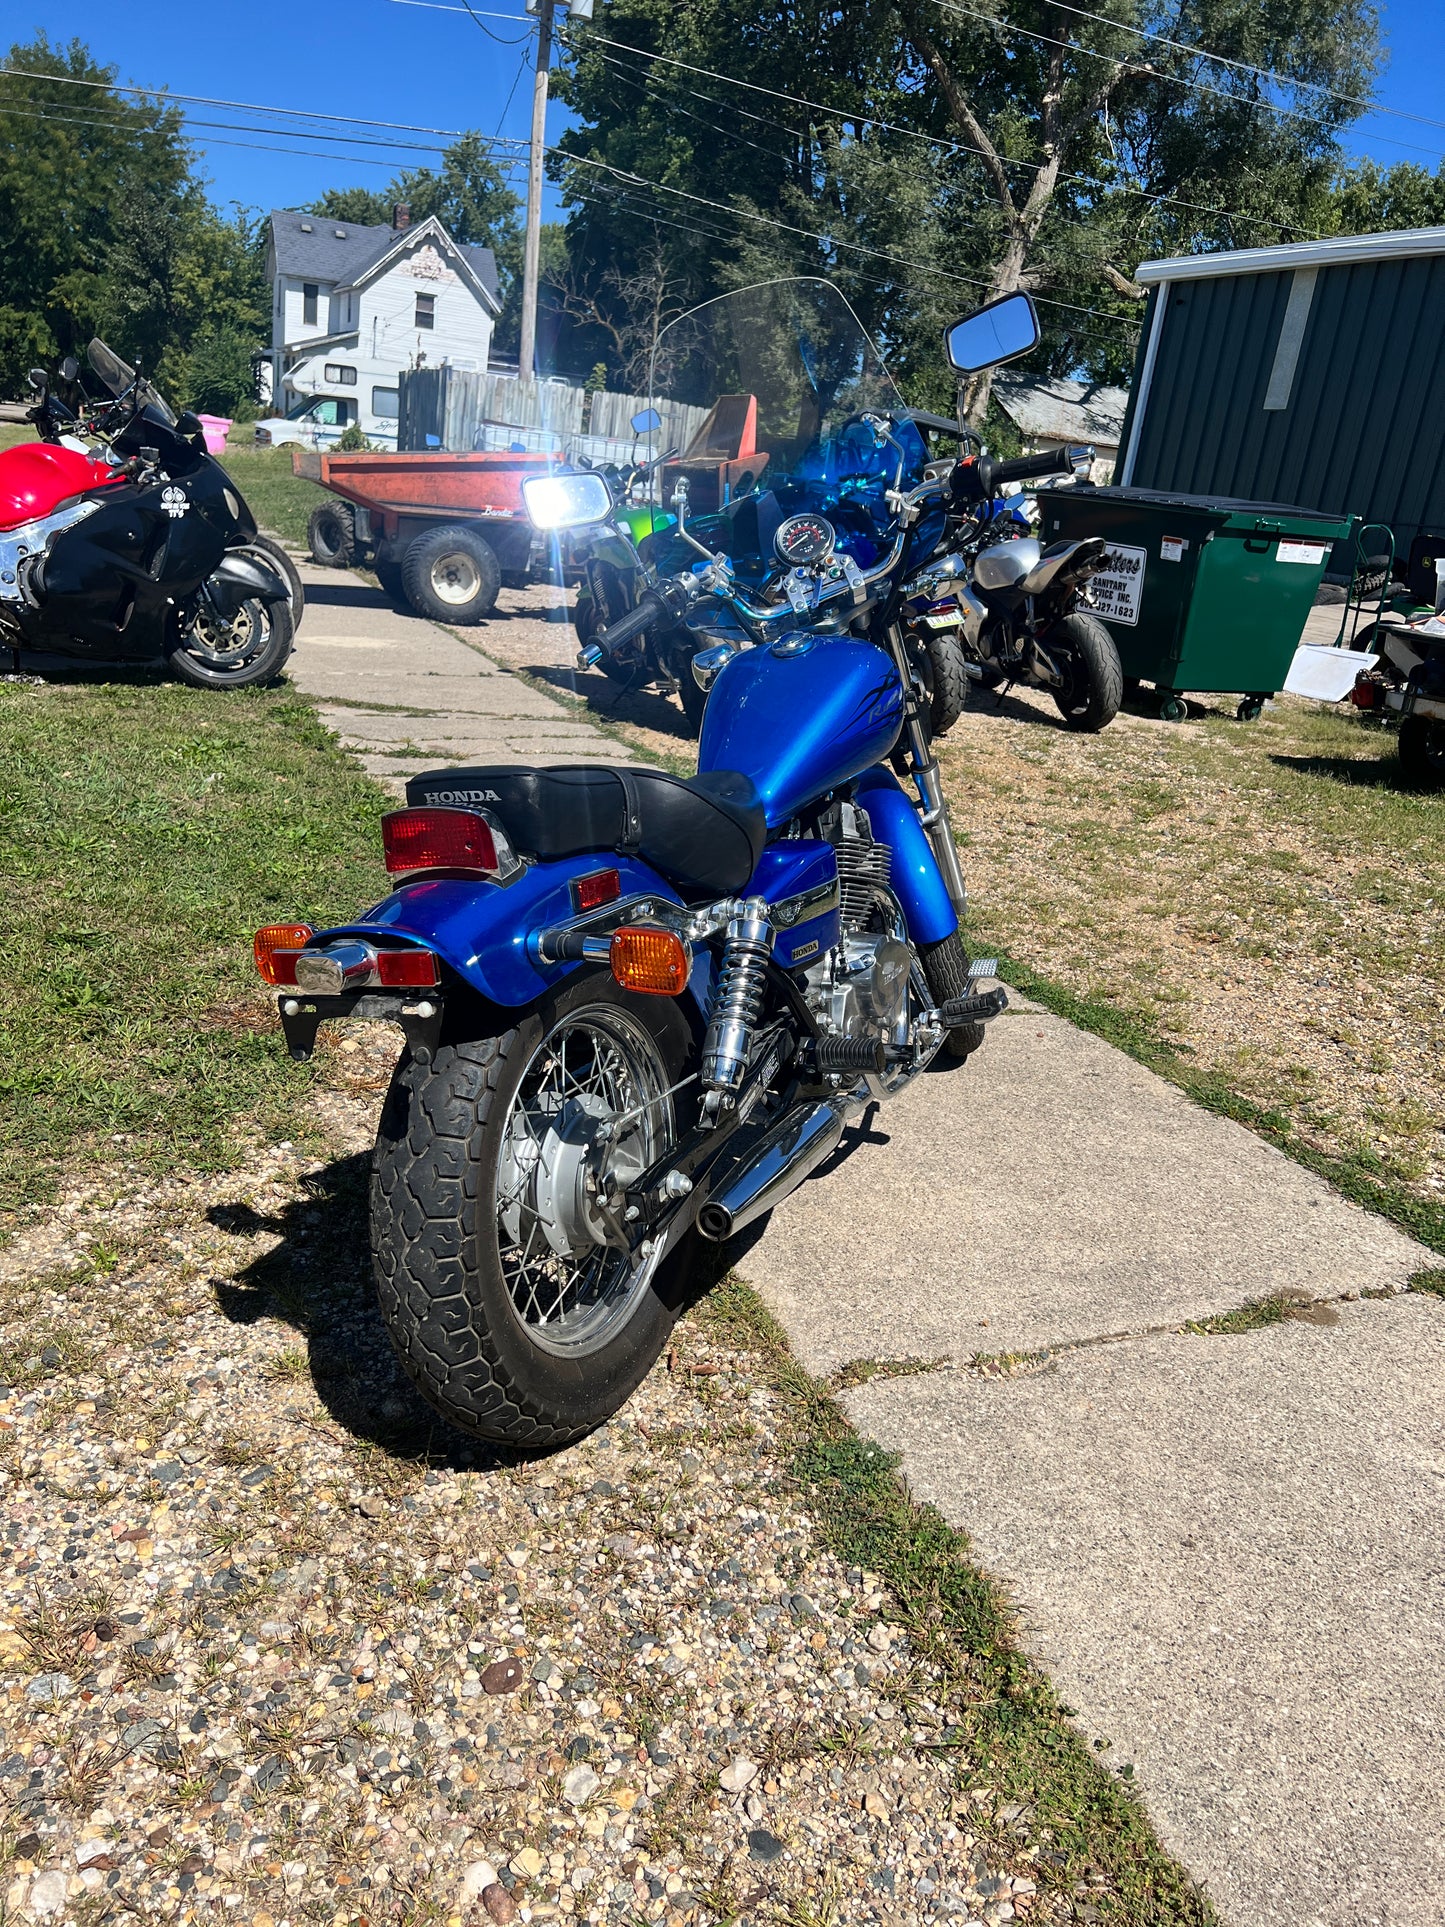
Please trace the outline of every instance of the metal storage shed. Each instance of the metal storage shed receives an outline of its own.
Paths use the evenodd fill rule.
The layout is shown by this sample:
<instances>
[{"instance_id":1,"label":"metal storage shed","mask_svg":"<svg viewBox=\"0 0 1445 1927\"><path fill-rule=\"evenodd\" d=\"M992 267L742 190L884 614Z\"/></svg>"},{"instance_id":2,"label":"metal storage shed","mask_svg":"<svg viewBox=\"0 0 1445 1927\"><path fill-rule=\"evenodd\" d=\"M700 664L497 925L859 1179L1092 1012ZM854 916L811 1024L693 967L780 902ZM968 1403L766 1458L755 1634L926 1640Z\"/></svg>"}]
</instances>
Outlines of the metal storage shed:
<instances>
[{"instance_id":1,"label":"metal storage shed","mask_svg":"<svg viewBox=\"0 0 1445 1927\"><path fill-rule=\"evenodd\" d=\"M1151 290L1122 438L1118 480L1124 486L1307 507L1389 524L1402 556L1420 530L1445 531L1445 228L1436 227L1148 262L1136 274Z\"/></svg>"}]
</instances>

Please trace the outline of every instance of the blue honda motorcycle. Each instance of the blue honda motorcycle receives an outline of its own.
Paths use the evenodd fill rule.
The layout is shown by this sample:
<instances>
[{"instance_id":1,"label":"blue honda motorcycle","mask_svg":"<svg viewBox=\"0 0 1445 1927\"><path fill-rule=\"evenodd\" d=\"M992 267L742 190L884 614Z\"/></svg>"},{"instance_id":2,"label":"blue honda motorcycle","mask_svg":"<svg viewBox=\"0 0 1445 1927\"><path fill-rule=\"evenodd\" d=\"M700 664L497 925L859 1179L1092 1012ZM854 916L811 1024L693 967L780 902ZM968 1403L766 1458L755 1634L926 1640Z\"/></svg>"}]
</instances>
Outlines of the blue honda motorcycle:
<instances>
[{"instance_id":1,"label":"blue honda motorcycle","mask_svg":"<svg viewBox=\"0 0 1445 1927\"><path fill-rule=\"evenodd\" d=\"M977 465L928 462L920 435L845 299L826 282L794 281L741 292L689 314L660 337L652 387L663 419L692 411L688 458L662 464L660 488L678 520L631 623L657 621L650 597L699 630L698 681L708 689L695 777L630 766L464 767L418 774L381 828L393 893L345 927L272 926L257 934L257 966L274 985L291 1054L309 1056L320 1024L345 1017L397 1022L407 1040L381 1118L371 1185L371 1229L379 1306L404 1365L422 1394L463 1430L528 1448L568 1442L615 1413L658 1358L705 1244L723 1244L786 1197L836 1149L849 1116L900 1091L941 1053L968 1058L1007 999L978 987L958 932L965 890L925 724L926 701L903 647L904 583L974 504ZM1038 324L1024 295L969 316L949 333L955 366L1008 359L1034 345ZM528 483L528 510L538 528L554 532L605 523L614 507L601 477L561 472ZM991 465L986 484L1043 472L1037 459Z\"/></svg>"}]
</instances>

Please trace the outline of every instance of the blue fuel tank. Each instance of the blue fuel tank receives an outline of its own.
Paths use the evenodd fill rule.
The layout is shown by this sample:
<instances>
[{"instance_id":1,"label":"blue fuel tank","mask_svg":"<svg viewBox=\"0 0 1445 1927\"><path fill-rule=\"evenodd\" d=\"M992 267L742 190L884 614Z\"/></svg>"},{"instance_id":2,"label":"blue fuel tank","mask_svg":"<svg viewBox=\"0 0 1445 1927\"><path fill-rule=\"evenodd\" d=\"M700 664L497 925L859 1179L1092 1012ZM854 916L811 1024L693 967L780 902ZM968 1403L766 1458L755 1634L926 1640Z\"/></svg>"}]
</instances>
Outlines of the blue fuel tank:
<instances>
[{"instance_id":1,"label":"blue fuel tank","mask_svg":"<svg viewBox=\"0 0 1445 1927\"><path fill-rule=\"evenodd\" d=\"M822 637L800 634L740 653L719 673L708 698L701 730L698 768L742 771L753 779L771 828L785 822L803 806L854 778L887 756L903 722L904 694L891 656L870 643L846 637Z\"/></svg>"}]
</instances>

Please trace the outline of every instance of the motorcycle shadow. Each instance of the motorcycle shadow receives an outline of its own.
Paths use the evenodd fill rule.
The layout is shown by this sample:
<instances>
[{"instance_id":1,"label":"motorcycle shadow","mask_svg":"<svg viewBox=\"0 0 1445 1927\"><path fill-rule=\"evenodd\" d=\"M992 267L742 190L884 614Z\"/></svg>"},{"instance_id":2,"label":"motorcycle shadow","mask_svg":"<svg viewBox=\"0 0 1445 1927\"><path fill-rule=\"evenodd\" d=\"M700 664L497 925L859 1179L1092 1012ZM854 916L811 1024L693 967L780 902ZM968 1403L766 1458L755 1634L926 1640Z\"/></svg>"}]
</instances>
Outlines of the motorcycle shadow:
<instances>
[{"instance_id":1,"label":"motorcycle shadow","mask_svg":"<svg viewBox=\"0 0 1445 1927\"><path fill-rule=\"evenodd\" d=\"M208 1221L238 1240L275 1238L232 1278L215 1281L217 1307L230 1322L243 1328L273 1318L290 1325L305 1342L306 1367L317 1395L330 1417L355 1438L386 1453L389 1458L436 1467L493 1470L521 1464L537 1456L488 1444L451 1427L420 1398L404 1375L384 1330L372 1294L367 1224L368 1153L341 1159L305 1179L305 1194L268 1216L243 1199L210 1207Z\"/></svg>"},{"instance_id":2,"label":"motorcycle shadow","mask_svg":"<svg viewBox=\"0 0 1445 1927\"><path fill-rule=\"evenodd\" d=\"M1406 780L1392 740L1385 745L1384 754L1357 758L1342 756L1297 756L1272 754L1268 760L1278 768L1340 784L1348 787L1393 790L1408 795L1418 795L1419 791Z\"/></svg>"},{"instance_id":3,"label":"motorcycle shadow","mask_svg":"<svg viewBox=\"0 0 1445 1927\"><path fill-rule=\"evenodd\" d=\"M526 666L525 674L582 699L590 710L603 719L620 721L672 737L689 746L695 742L694 733L676 698L654 689L630 689L596 673L584 673L563 665L541 663Z\"/></svg>"}]
</instances>

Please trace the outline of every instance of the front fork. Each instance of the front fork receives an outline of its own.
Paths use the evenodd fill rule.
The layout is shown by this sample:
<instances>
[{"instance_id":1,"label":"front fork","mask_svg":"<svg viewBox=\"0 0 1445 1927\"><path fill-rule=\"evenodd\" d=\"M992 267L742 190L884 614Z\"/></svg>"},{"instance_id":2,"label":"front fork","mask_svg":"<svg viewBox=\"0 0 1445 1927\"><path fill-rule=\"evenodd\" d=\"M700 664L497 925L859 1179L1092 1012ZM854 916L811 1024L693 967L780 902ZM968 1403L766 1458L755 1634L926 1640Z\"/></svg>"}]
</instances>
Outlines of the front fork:
<instances>
[{"instance_id":1,"label":"front fork","mask_svg":"<svg viewBox=\"0 0 1445 1927\"><path fill-rule=\"evenodd\" d=\"M942 789L940 772L923 719L923 710L907 655L901 627L895 623L888 627L888 644L904 689L905 705L904 733L912 776L920 798L920 819L956 915L962 920L967 908L966 886L950 824L948 808Z\"/></svg>"}]
</instances>

